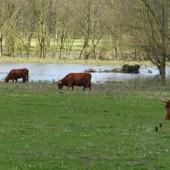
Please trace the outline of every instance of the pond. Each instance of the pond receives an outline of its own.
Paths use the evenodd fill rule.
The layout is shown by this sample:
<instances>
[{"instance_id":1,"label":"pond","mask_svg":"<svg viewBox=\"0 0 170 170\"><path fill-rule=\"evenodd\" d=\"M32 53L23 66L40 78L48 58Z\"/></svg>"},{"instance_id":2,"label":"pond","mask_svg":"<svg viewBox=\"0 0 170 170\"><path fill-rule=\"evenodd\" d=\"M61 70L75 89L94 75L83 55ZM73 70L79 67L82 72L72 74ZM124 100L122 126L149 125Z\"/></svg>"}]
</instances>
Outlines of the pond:
<instances>
[{"instance_id":1,"label":"pond","mask_svg":"<svg viewBox=\"0 0 170 170\"><path fill-rule=\"evenodd\" d=\"M117 68L121 68L121 66L101 65L91 65L71 64L35 64L20 63L16 64L0 64L0 81L4 81L5 76L8 74L11 69L18 68L24 68L24 67L29 69L29 77L30 75L29 81L33 82L40 81L46 81L53 82L58 80L62 78L67 74L71 72L83 72L87 69L101 70ZM115 73L106 73L104 72L100 73L98 72L92 73L92 83L104 83L108 81L124 81L138 79L153 78L159 74L159 71L154 66L152 67L141 66L139 70L140 73L138 74ZM170 69L168 66L167 69L167 78L170 78Z\"/></svg>"}]
</instances>

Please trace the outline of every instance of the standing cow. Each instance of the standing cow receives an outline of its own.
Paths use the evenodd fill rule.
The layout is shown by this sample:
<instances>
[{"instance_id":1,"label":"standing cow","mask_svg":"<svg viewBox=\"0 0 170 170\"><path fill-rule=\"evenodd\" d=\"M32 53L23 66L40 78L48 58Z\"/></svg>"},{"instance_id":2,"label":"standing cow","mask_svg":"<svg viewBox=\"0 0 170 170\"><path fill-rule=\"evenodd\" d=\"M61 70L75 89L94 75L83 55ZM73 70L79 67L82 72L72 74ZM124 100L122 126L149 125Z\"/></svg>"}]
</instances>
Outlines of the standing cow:
<instances>
[{"instance_id":1,"label":"standing cow","mask_svg":"<svg viewBox=\"0 0 170 170\"><path fill-rule=\"evenodd\" d=\"M71 73L67 74L64 78L58 81L57 80L57 85L59 89L62 89L64 85L65 86L68 87L68 90L71 86L73 91L74 87L75 86L84 86L83 90L85 90L85 88L89 88L90 91L91 89L91 74L87 72L83 73Z\"/></svg>"},{"instance_id":2,"label":"standing cow","mask_svg":"<svg viewBox=\"0 0 170 170\"><path fill-rule=\"evenodd\" d=\"M28 78L29 74L29 70L25 68L21 68L23 69L12 69L5 78L5 82L9 82L9 80L12 80L13 83L15 79L15 81L16 81L21 78L23 79L23 83L24 83L29 80Z\"/></svg>"}]
</instances>

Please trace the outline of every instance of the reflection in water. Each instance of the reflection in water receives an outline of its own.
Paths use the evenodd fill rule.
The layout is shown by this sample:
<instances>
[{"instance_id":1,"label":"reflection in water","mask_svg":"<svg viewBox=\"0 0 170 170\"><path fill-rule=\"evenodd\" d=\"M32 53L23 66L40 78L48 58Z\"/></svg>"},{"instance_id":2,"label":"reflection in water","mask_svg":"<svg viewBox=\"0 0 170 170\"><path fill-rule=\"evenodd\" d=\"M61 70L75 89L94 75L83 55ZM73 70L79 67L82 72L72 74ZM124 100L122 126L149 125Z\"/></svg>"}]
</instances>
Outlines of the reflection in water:
<instances>
[{"instance_id":1,"label":"reflection in water","mask_svg":"<svg viewBox=\"0 0 170 170\"><path fill-rule=\"evenodd\" d=\"M91 65L71 64L29 64L23 63L25 64L19 63L21 64L0 64L0 81L4 81L4 78L8 73L11 69L16 68L24 68L24 67L28 68L30 72L29 73L30 77L29 80L32 81L48 81L53 82L58 80L62 78L67 74L71 72L84 72L84 70L91 68L91 69L100 70L110 69L117 68L121 68L121 66L101 65ZM137 79L152 78L153 78L160 73L159 72L153 65L153 67L149 67L141 66L140 70L139 68L140 73L139 74L135 74L115 73L103 73L95 72L97 73L92 73L92 83L103 83L107 81L124 81ZM167 77L170 77L170 68L167 68L166 73L167 71Z\"/></svg>"}]
</instances>

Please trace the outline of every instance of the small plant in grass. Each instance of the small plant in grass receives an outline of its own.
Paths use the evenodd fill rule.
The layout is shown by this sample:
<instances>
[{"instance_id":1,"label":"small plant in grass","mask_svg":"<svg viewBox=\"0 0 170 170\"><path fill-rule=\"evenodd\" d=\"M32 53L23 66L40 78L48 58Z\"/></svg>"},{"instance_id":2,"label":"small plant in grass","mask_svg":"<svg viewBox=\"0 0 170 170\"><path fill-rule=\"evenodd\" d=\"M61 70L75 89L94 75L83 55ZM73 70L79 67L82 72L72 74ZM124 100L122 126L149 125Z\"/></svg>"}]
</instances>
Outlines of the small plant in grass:
<instances>
[{"instance_id":1,"label":"small plant in grass","mask_svg":"<svg viewBox=\"0 0 170 170\"><path fill-rule=\"evenodd\" d=\"M158 156L158 140L157 136L158 132L158 128L159 127L155 126L156 137L155 150L155 159L156 163L155 161L156 165L155 163L155 169L157 170L158 166L157 168Z\"/></svg>"},{"instance_id":2,"label":"small plant in grass","mask_svg":"<svg viewBox=\"0 0 170 170\"><path fill-rule=\"evenodd\" d=\"M161 144L159 143L158 142L158 131L160 135L160 130L162 127L162 123L160 123L159 126L160 129L158 129L158 126L155 126L156 137L155 148L155 162L156 160L155 165L155 169L157 170L158 168L158 144Z\"/></svg>"},{"instance_id":3,"label":"small plant in grass","mask_svg":"<svg viewBox=\"0 0 170 170\"><path fill-rule=\"evenodd\" d=\"M160 133L160 139L161 137L161 133L162 123L159 124L160 130L159 135Z\"/></svg>"}]
</instances>

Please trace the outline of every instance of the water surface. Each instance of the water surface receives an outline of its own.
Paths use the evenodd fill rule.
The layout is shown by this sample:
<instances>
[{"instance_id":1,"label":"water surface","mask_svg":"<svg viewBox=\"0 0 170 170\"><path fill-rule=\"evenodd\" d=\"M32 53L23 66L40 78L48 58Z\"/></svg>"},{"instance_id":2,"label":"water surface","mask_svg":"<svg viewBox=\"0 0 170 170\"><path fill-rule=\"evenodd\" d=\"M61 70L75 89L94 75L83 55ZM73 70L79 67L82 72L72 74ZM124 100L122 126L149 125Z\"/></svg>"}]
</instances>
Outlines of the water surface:
<instances>
[{"instance_id":1,"label":"water surface","mask_svg":"<svg viewBox=\"0 0 170 170\"><path fill-rule=\"evenodd\" d=\"M114 68L121 68L121 66L103 65L92 65L72 64L35 64L19 63L17 64L0 64L0 81L4 81L5 76L8 74L11 69L18 68L24 68L24 67L29 69L30 81L48 81L53 82L58 80L62 78L67 74L71 72L83 72L87 69L91 68L92 69L99 70L103 70L107 69L110 70ZM154 66L152 67L141 66L140 70L139 68L140 73L138 74L115 73L103 73L95 72L97 73L92 73L92 83L103 83L107 81L124 81L138 79L153 78L160 73L159 72ZM167 78L170 78L170 69L168 66L166 70L167 74Z\"/></svg>"}]
</instances>

